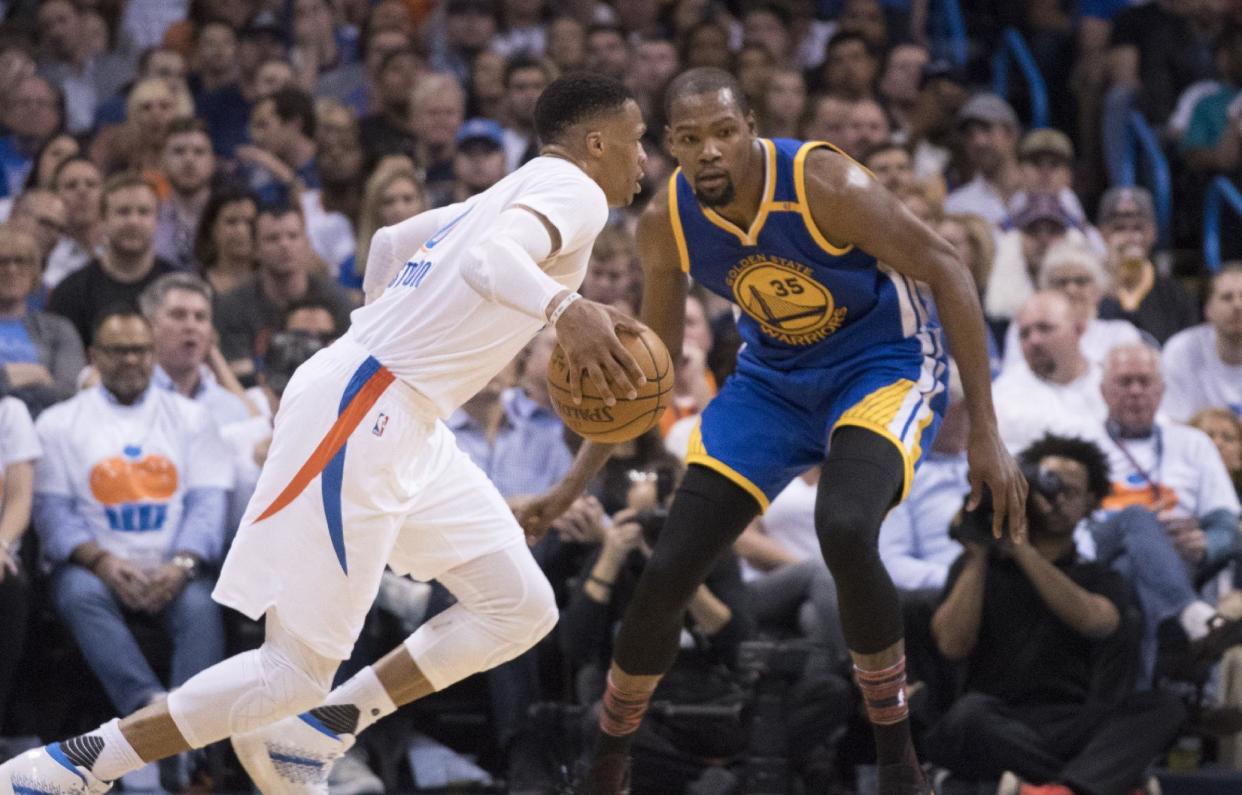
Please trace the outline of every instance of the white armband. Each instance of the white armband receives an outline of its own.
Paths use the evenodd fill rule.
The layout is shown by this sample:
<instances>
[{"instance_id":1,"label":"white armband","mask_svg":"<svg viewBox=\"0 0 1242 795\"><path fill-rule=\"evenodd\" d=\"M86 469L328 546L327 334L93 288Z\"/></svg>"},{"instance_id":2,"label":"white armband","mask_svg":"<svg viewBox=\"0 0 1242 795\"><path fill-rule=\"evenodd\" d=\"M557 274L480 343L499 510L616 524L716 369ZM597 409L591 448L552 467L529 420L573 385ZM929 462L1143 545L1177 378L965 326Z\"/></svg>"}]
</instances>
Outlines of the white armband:
<instances>
[{"instance_id":1,"label":"white armband","mask_svg":"<svg viewBox=\"0 0 1242 795\"><path fill-rule=\"evenodd\" d=\"M509 208L502 212L488 234L468 251L461 273L466 282L486 300L501 304L543 322L548 322L547 306L556 295L567 288L545 273L539 265L551 256L552 240L542 221L533 212L519 208Z\"/></svg>"}]
</instances>

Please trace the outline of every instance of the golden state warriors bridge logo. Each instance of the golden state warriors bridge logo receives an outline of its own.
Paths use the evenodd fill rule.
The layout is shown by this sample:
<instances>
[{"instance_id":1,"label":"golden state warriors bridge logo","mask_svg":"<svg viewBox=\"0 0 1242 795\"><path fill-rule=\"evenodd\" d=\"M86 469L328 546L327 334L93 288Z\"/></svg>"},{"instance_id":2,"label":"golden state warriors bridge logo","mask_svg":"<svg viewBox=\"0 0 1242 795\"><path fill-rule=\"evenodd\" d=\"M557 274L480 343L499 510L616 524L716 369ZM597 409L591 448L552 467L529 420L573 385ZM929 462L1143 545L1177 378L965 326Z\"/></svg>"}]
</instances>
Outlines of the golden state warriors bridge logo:
<instances>
[{"instance_id":1,"label":"golden state warriors bridge logo","mask_svg":"<svg viewBox=\"0 0 1242 795\"><path fill-rule=\"evenodd\" d=\"M810 345L822 340L839 329L849 311L844 307L836 307L832 292L812 278L812 269L794 261L767 255L755 255L742 260L728 272L726 282L733 292L735 302L746 314L759 323L764 333L789 345Z\"/></svg>"}]
</instances>

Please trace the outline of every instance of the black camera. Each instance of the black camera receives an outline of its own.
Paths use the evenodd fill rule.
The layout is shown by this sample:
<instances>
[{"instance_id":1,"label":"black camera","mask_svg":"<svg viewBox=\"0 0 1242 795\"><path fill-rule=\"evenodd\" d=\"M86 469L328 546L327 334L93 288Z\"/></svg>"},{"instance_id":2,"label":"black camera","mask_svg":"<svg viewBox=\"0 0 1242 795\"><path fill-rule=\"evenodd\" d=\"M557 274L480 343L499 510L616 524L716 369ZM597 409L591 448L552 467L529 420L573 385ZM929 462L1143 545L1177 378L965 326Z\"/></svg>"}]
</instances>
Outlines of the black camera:
<instances>
[{"instance_id":1,"label":"black camera","mask_svg":"<svg viewBox=\"0 0 1242 795\"><path fill-rule=\"evenodd\" d=\"M654 507L641 510L635 515L633 520L640 525L642 537L648 548L654 548L659 535L663 528L669 512L664 507Z\"/></svg>"},{"instance_id":2,"label":"black camera","mask_svg":"<svg viewBox=\"0 0 1242 795\"><path fill-rule=\"evenodd\" d=\"M991 532L994 510L992 496L989 488L984 484L979 505L972 511L962 510L951 524L949 530L950 537L961 543L989 544L996 540ZM1024 464L1020 468L1028 484L1028 496L1025 508L1029 523L1033 517L1032 511L1034 495L1038 494L1052 502L1065 488L1065 482L1054 472L1041 468L1036 464ZM1008 522L1007 517L1002 526L1003 533L1008 534Z\"/></svg>"}]
</instances>

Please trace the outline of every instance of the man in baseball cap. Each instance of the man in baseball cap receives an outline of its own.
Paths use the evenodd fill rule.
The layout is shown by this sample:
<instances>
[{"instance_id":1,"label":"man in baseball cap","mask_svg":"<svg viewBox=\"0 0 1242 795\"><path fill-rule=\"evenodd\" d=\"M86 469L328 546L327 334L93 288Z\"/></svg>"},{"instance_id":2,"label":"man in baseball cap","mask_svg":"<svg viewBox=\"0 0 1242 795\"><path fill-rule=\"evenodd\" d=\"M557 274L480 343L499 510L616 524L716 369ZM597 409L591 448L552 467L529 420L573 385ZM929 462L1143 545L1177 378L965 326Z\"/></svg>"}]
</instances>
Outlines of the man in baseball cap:
<instances>
[{"instance_id":1,"label":"man in baseball cap","mask_svg":"<svg viewBox=\"0 0 1242 795\"><path fill-rule=\"evenodd\" d=\"M506 160L504 148L504 131L500 124L490 119L478 117L470 119L459 128L455 138L456 152L453 158L454 180L444 194L432 197L436 206L463 201L495 184L506 174Z\"/></svg>"},{"instance_id":2,"label":"man in baseball cap","mask_svg":"<svg viewBox=\"0 0 1242 795\"><path fill-rule=\"evenodd\" d=\"M982 216L998 229L1009 215L1008 206L1013 196L1023 189L1022 174L1018 164L1017 147L1020 126L1014 110L1005 100L994 94L982 93L970 98L957 114L957 125L974 178L948 195L945 204L946 213L972 213Z\"/></svg>"}]
</instances>

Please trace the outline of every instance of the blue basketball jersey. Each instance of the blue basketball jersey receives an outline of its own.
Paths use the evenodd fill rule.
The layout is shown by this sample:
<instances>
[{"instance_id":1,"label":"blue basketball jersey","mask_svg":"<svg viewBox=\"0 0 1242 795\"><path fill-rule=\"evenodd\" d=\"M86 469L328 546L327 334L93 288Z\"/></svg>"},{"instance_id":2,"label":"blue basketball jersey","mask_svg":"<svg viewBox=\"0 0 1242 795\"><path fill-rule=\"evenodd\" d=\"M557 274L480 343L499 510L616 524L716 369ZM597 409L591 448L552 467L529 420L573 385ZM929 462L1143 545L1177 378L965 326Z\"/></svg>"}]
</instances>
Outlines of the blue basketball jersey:
<instances>
[{"instance_id":1,"label":"blue basketball jersey","mask_svg":"<svg viewBox=\"0 0 1242 795\"><path fill-rule=\"evenodd\" d=\"M760 208L749 230L742 230L712 210L699 205L689 182L679 168L669 179L669 211L683 270L711 291L734 302L742 310L737 326L745 345L740 357L779 370L830 367L886 344L934 355L941 354L937 328L912 279L878 266L874 256L853 246L839 247L827 240L815 225L807 200L804 170L808 153L817 148L837 149L830 144L783 139L760 139L766 155L764 192Z\"/></svg>"}]
</instances>

